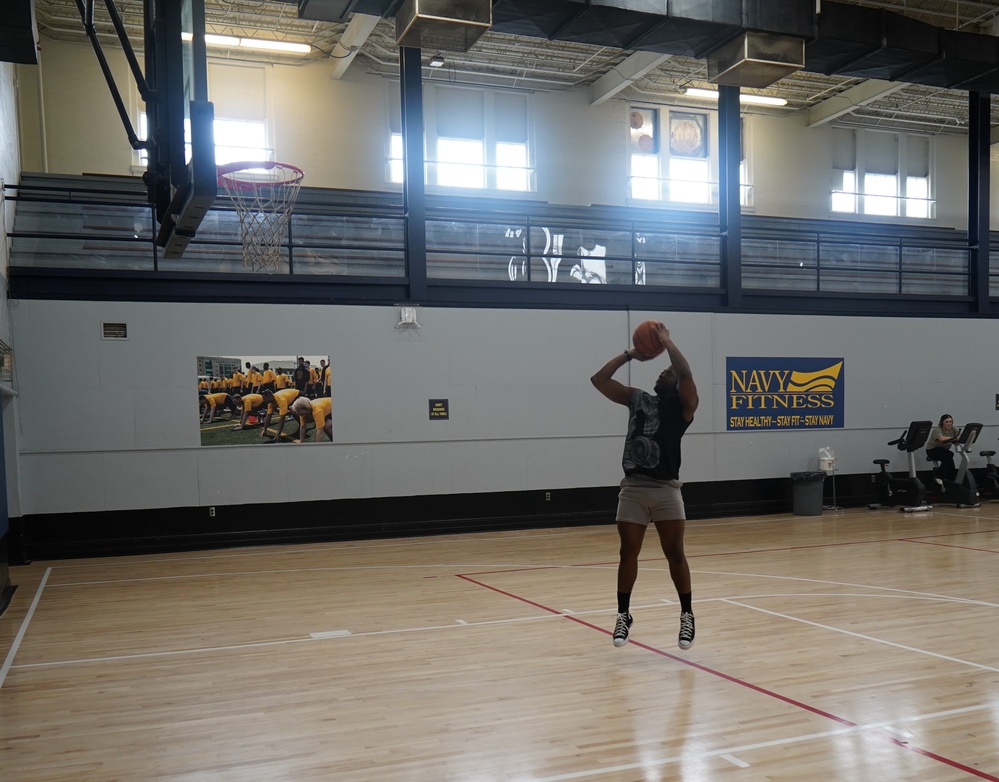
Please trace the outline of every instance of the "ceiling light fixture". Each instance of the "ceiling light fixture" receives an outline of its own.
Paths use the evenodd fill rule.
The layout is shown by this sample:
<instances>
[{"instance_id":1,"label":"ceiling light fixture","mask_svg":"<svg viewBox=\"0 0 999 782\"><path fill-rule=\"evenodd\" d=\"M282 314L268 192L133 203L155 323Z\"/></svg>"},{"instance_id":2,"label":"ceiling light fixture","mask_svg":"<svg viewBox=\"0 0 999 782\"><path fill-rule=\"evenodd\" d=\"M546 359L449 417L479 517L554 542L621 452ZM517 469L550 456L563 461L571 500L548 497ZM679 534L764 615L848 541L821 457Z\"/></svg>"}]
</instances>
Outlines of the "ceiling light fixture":
<instances>
[{"instance_id":1,"label":"ceiling light fixture","mask_svg":"<svg viewBox=\"0 0 999 782\"><path fill-rule=\"evenodd\" d=\"M769 96L740 93L740 102L746 104L777 106L785 106L787 103L787 99ZM690 97L717 100L719 96L718 90L714 90L695 88L685 88L684 93Z\"/></svg>"},{"instance_id":2,"label":"ceiling light fixture","mask_svg":"<svg viewBox=\"0 0 999 782\"><path fill-rule=\"evenodd\" d=\"M445 63L445 58L443 54L439 52L430 59L428 63L429 67L436 68L442 67Z\"/></svg>"},{"instance_id":3,"label":"ceiling light fixture","mask_svg":"<svg viewBox=\"0 0 999 782\"><path fill-rule=\"evenodd\" d=\"M205 41L207 45L226 48L240 47L261 50L306 54L310 52L312 47L308 44L250 38L205 34Z\"/></svg>"}]
</instances>

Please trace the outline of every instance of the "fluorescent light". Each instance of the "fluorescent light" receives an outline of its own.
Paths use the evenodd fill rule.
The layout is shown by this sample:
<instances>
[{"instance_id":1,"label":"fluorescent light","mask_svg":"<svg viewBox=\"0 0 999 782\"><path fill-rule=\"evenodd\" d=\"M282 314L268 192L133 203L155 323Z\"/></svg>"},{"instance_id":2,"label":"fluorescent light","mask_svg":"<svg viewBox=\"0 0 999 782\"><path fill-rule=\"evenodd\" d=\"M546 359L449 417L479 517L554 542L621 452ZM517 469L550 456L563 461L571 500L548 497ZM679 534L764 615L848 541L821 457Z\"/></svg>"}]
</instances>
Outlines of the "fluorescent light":
<instances>
[{"instance_id":1,"label":"fluorescent light","mask_svg":"<svg viewBox=\"0 0 999 782\"><path fill-rule=\"evenodd\" d=\"M431 58L428 63L429 67L436 68L442 67L445 63L445 58L442 53L438 53Z\"/></svg>"},{"instance_id":2,"label":"fluorescent light","mask_svg":"<svg viewBox=\"0 0 999 782\"><path fill-rule=\"evenodd\" d=\"M261 49L305 54L311 52L311 46L308 44L264 40L251 38L240 38L239 46L246 48Z\"/></svg>"},{"instance_id":3,"label":"fluorescent light","mask_svg":"<svg viewBox=\"0 0 999 782\"><path fill-rule=\"evenodd\" d=\"M308 44L250 38L243 38L211 34L205 34L205 41L207 45L225 48L233 48L237 47L284 52L306 54L310 52L312 47ZM190 33L182 33L182 40L189 41L193 38Z\"/></svg>"},{"instance_id":4,"label":"fluorescent light","mask_svg":"<svg viewBox=\"0 0 999 782\"><path fill-rule=\"evenodd\" d=\"M240 45L240 39L237 37L209 34L205 34L205 40L206 44L223 47L235 47Z\"/></svg>"},{"instance_id":5,"label":"fluorescent light","mask_svg":"<svg viewBox=\"0 0 999 782\"><path fill-rule=\"evenodd\" d=\"M740 102L747 104L778 106L785 106L787 103L786 99L768 96L740 93ZM718 90L714 90L695 88L685 88L685 94L691 97L717 100L719 96Z\"/></svg>"}]
</instances>

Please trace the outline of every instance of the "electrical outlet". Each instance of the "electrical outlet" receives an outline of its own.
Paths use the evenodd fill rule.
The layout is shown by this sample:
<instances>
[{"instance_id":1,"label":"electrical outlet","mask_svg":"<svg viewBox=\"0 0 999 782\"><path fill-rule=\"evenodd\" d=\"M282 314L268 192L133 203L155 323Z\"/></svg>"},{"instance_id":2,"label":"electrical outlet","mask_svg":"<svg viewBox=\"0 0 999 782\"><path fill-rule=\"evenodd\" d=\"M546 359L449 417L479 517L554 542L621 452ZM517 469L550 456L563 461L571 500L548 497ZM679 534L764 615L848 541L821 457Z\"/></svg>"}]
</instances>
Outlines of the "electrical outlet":
<instances>
[{"instance_id":1,"label":"electrical outlet","mask_svg":"<svg viewBox=\"0 0 999 782\"><path fill-rule=\"evenodd\" d=\"M546 491L545 496L546 501L550 501L551 499L551 493Z\"/></svg>"},{"instance_id":2,"label":"electrical outlet","mask_svg":"<svg viewBox=\"0 0 999 782\"><path fill-rule=\"evenodd\" d=\"M215 512L215 507L210 507L209 510L209 516L211 517L215 517L216 513Z\"/></svg>"},{"instance_id":3,"label":"electrical outlet","mask_svg":"<svg viewBox=\"0 0 999 782\"><path fill-rule=\"evenodd\" d=\"M875 475L871 475L870 479L872 484L876 482L876 477Z\"/></svg>"}]
</instances>

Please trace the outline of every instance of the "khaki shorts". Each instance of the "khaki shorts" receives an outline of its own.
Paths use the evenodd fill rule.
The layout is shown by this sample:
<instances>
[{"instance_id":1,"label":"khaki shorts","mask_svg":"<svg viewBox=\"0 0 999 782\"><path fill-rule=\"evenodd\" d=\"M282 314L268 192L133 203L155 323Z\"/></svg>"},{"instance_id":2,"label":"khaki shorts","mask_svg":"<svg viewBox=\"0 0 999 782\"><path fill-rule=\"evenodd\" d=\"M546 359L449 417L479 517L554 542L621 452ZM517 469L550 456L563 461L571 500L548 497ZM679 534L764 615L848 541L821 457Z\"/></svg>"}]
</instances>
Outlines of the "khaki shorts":
<instances>
[{"instance_id":1,"label":"khaki shorts","mask_svg":"<svg viewBox=\"0 0 999 782\"><path fill-rule=\"evenodd\" d=\"M681 492L682 483L677 480L665 482L637 476L627 476L622 480L616 517L617 521L647 525L651 522L675 520L685 520L685 509Z\"/></svg>"}]
</instances>

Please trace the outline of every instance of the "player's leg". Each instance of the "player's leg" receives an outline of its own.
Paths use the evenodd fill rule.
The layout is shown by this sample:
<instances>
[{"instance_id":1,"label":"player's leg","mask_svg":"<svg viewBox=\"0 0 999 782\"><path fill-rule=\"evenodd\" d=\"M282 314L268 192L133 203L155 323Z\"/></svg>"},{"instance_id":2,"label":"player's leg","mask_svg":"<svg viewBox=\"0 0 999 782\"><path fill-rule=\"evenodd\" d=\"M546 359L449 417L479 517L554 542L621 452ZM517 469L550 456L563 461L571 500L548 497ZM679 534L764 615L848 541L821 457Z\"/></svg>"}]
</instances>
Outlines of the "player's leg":
<instances>
[{"instance_id":1,"label":"player's leg","mask_svg":"<svg viewBox=\"0 0 999 782\"><path fill-rule=\"evenodd\" d=\"M633 619L630 613L630 599L638 573L638 561L647 527L651 517L644 495L644 488L630 485L627 478L622 483L616 516L620 547L619 552L620 557L617 578L617 613L613 635L614 646L622 646L627 643Z\"/></svg>"},{"instance_id":2,"label":"player's leg","mask_svg":"<svg viewBox=\"0 0 999 782\"><path fill-rule=\"evenodd\" d=\"M692 605L692 589L690 572L684 549L685 519L660 520L655 522L663 552L668 562L671 578L680 601L681 614L678 644L681 649L687 649L693 644L695 632Z\"/></svg>"}]
</instances>

